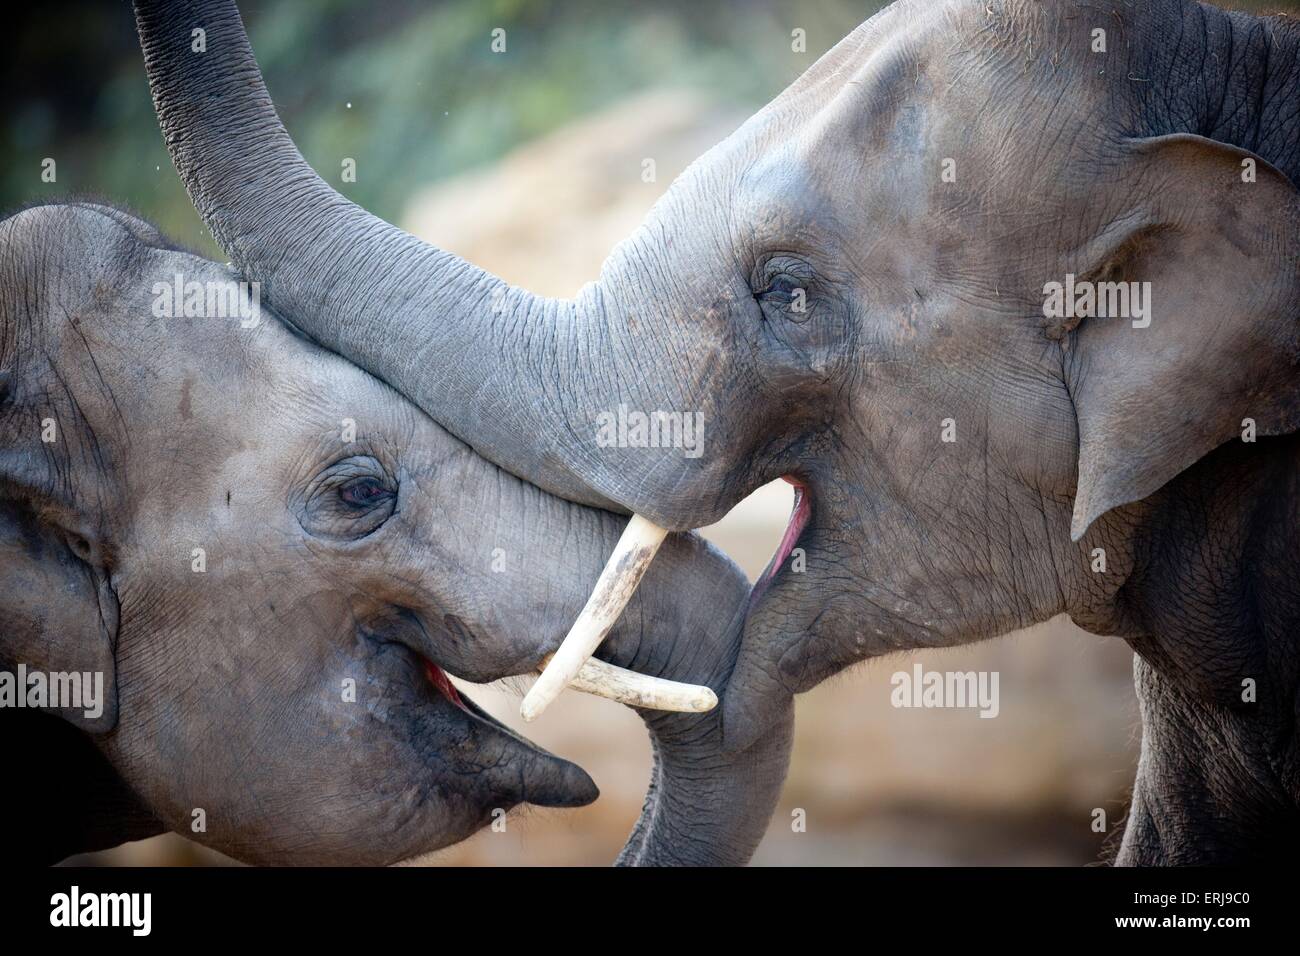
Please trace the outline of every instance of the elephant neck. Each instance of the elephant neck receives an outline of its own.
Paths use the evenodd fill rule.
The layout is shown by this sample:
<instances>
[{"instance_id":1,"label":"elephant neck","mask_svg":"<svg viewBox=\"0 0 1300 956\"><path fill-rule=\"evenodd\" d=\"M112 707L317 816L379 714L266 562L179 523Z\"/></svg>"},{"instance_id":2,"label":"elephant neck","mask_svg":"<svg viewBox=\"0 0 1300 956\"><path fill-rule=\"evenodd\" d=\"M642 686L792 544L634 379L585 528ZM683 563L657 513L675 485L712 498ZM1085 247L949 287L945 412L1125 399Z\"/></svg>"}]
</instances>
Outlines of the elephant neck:
<instances>
[{"instance_id":1,"label":"elephant neck","mask_svg":"<svg viewBox=\"0 0 1300 956\"><path fill-rule=\"evenodd\" d=\"M1186 688L1140 657L1135 660L1134 679L1142 716L1142 748L1130 806L1116 861L1119 865L1178 866L1290 864L1300 840L1300 815L1295 800L1293 758L1294 714L1288 724L1257 715L1242 704L1234 708L1210 706L1191 698Z\"/></svg>"},{"instance_id":2,"label":"elephant neck","mask_svg":"<svg viewBox=\"0 0 1300 956\"><path fill-rule=\"evenodd\" d=\"M1295 123L1296 79L1300 71L1300 23L1284 17L1254 15L1193 3L1181 6L1182 20L1178 43L1144 44L1162 60L1152 72L1152 82L1133 86L1145 86L1151 115L1158 116L1161 133L1188 132L1255 152L1287 175L1295 183L1300 183L1300 124Z\"/></svg>"},{"instance_id":3,"label":"elephant neck","mask_svg":"<svg viewBox=\"0 0 1300 956\"><path fill-rule=\"evenodd\" d=\"M1156 494L1135 543L1139 562L1123 588L1129 643L1138 654L1133 671L1143 724L1142 752L1130 815L1118 858L1121 864L1220 864L1265 859L1293 850L1300 833L1295 791L1296 690L1300 683L1300 587L1294 575L1300 556L1300 434L1225 444Z\"/></svg>"},{"instance_id":4,"label":"elephant neck","mask_svg":"<svg viewBox=\"0 0 1300 956\"><path fill-rule=\"evenodd\" d=\"M1134 543L1139 558L1123 589L1124 608L1132 624L1130 642L1152 665L1202 700L1227 707L1240 705L1244 680L1253 681L1262 702L1264 683L1276 685L1268 706L1281 706L1293 724L1295 714L1281 701L1290 699L1300 676L1300 589L1294 575L1300 556L1300 433L1226 443L1153 496Z\"/></svg>"}]
</instances>

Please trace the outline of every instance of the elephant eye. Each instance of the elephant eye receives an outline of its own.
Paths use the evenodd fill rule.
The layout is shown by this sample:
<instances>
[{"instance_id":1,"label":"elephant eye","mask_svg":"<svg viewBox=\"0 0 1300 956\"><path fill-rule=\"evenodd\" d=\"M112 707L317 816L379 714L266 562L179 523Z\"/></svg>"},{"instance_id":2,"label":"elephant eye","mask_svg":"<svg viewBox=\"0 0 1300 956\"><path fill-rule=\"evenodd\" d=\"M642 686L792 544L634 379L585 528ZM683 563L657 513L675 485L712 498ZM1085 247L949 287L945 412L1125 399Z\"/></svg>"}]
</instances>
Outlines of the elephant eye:
<instances>
[{"instance_id":1,"label":"elephant eye","mask_svg":"<svg viewBox=\"0 0 1300 956\"><path fill-rule=\"evenodd\" d=\"M398 494L397 482L376 458L360 454L332 463L319 474L296 496L294 509L304 530L313 536L343 541L359 539L375 532L395 513Z\"/></svg>"},{"instance_id":2,"label":"elephant eye","mask_svg":"<svg viewBox=\"0 0 1300 956\"><path fill-rule=\"evenodd\" d=\"M339 497L347 504L356 508L369 509L379 502L391 497L391 493L378 478L368 476L347 482L339 488Z\"/></svg>"},{"instance_id":3,"label":"elephant eye","mask_svg":"<svg viewBox=\"0 0 1300 956\"><path fill-rule=\"evenodd\" d=\"M754 298L765 310L776 309L787 319L800 324L807 319L812 310L814 297L812 289L815 274L810 264L803 258L790 253L775 253L759 260L755 268L752 287Z\"/></svg>"}]
</instances>

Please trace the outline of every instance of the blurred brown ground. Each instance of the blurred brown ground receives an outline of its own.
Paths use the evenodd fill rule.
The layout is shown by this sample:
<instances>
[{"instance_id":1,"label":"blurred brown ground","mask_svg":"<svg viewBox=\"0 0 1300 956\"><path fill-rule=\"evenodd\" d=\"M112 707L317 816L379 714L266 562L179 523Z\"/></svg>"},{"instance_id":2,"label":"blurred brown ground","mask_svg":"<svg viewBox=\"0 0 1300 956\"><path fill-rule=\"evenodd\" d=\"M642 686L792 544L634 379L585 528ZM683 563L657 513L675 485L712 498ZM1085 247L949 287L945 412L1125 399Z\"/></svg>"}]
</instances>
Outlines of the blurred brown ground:
<instances>
[{"instance_id":1,"label":"blurred brown ground","mask_svg":"<svg viewBox=\"0 0 1300 956\"><path fill-rule=\"evenodd\" d=\"M1096 860L1104 835L1092 832L1093 809L1103 808L1110 829L1121 820L1136 762L1140 728L1131 682L1131 653L1122 642L1086 634L1062 618L976 647L888 658L856 669L799 698L793 766L781 801L755 864L1084 864ZM403 227L535 292L567 297L596 276L608 251L631 231L675 176L746 118L681 91L647 93L526 146L492 167L431 187L412 198ZM435 865L606 864L613 860L638 814L651 767L644 726L619 704L568 693L538 723L524 727L517 717L519 688L471 687L472 698L532 740L588 769L603 793L595 805L575 811L522 810L511 817L505 833L483 832L466 842L418 861ZM890 706L890 675L918 661L928 670L999 670L1002 713L995 719L981 719L974 710L905 710ZM706 534L755 578L778 543L791 507L788 485L764 487ZM172 835L92 856L86 862L149 863L219 863L225 859ZM792 811L806 811L806 833L791 832ZM644 158L656 160L657 182L642 182Z\"/></svg>"}]
</instances>

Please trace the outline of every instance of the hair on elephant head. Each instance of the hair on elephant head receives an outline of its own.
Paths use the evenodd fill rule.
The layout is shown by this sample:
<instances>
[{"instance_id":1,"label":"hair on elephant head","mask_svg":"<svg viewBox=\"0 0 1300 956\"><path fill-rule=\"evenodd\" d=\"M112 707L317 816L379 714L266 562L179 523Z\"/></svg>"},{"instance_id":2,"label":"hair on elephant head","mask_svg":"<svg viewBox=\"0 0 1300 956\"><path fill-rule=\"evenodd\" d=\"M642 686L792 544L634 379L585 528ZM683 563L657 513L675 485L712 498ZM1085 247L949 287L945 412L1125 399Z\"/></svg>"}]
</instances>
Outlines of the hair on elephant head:
<instances>
[{"instance_id":1,"label":"hair on elephant head","mask_svg":"<svg viewBox=\"0 0 1300 956\"><path fill-rule=\"evenodd\" d=\"M1269 850L1241 836L1242 823L1196 812L1208 779L1231 772L1208 755L1261 750L1248 741L1293 739L1298 598L1265 555L1297 555L1294 530L1270 530L1272 514L1295 515L1296 430L1300 422L1300 143L1295 122L1300 33L1295 24L1176 0L1153 0L1104 23L1072 0L899 2L869 20L682 176L575 300L538 299L380 221L339 196L304 163L277 117L232 2L136 3L137 17L159 121L192 199L222 246L305 332L388 381L491 460L564 498L638 513L661 527L684 529L710 523L763 482L787 476L801 492L785 541L750 603L740 659L723 699L727 739L739 749L762 737L799 693L854 662L895 650L970 642L1065 613L1087 628L1128 638L1171 695L1141 683L1151 749L1138 784L1198 819L1190 837L1154 847L1135 838L1124 858L1179 860ZM621 408L698 414L706 424L702 449L599 442L598 421ZM1295 753L1263 759L1271 803L1295 814L1300 792L1272 767ZM1245 717L1234 706L1243 679L1268 679L1280 693ZM188 54L189 28L201 20L209 32L206 56ZM1200 744L1157 744L1156 720ZM786 561L797 546L804 573Z\"/></svg>"},{"instance_id":2,"label":"hair on elephant head","mask_svg":"<svg viewBox=\"0 0 1300 956\"><path fill-rule=\"evenodd\" d=\"M53 859L171 828L248 862L389 863L458 841L519 803L573 808L597 798L595 784L580 768L539 749L491 719L451 685L446 673L481 682L533 672L553 650L626 522L617 516L555 498L486 462L384 383L295 334L228 268L168 246L147 224L107 206L35 206L0 222L0 689L11 692L0 718L10 758L46 768L5 797L28 852ZM779 793L789 748L789 726L743 756L723 752L719 714L644 711L658 757L654 788L622 861L744 863L758 843ZM737 655L747 584L733 564L694 535L673 535L585 679L588 685L637 705L672 696L680 680L722 687Z\"/></svg>"}]
</instances>

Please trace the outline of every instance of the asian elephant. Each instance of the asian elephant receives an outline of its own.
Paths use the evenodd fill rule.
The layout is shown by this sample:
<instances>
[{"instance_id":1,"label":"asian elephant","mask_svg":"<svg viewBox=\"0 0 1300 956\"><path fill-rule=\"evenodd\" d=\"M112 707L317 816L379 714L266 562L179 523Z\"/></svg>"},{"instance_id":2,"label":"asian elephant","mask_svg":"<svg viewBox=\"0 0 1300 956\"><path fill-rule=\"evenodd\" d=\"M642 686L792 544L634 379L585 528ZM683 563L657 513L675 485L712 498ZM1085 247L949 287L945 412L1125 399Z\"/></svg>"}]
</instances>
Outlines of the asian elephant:
<instances>
[{"instance_id":1,"label":"asian elephant","mask_svg":"<svg viewBox=\"0 0 1300 956\"><path fill-rule=\"evenodd\" d=\"M1131 643L1145 730L1140 768L1119 860L1126 863L1224 862L1295 853L1300 823L1296 693L1300 682L1300 486L1300 193L1300 26L1181 0L1094 4L1064 0L899 1L865 23L674 183L637 232L614 249L597 279L568 301L535 297L376 218L341 196L306 164L277 117L232 2L136 2L137 19L161 130L193 201L223 249L304 333L391 384L482 455L553 494L683 531L714 521L757 486L783 476L799 488L787 536L750 600L739 661L724 692L726 744L744 749L777 727L792 697L853 663L898 650L974 642L1065 613L1086 629ZM637 439L599 441L601 419L623 409L700 415L703 451ZM206 30L207 52L190 51L194 28Z\"/></svg>"},{"instance_id":2,"label":"asian elephant","mask_svg":"<svg viewBox=\"0 0 1300 956\"><path fill-rule=\"evenodd\" d=\"M480 458L386 384L292 332L229 268L171 246L150 225L106 205L81 203L30 207L0 222L0 678L9 688L0 722L7 762L24 770L5 788L5 821L22 854L47 861L172 829L250 863L390 863L460 840L520 802L570 808L596 799L596 787L584 771L531 745L486 716L448 682L446 672L480 682L534 671L577 612L625 519L550 496ZM718 714L642 712L655 743L656 769L642 817L620 860L625 863L744 863L763 834L784 779L791 722L744 755L724 752ZM737 656L747 582L725 557L693 535L673 535L602 653L607 662L649 675L723 686ZM48 697L57 674L84 678L76 701ZM219 305L232 286L244 305Z\"/></svg>"}]
</instances>

